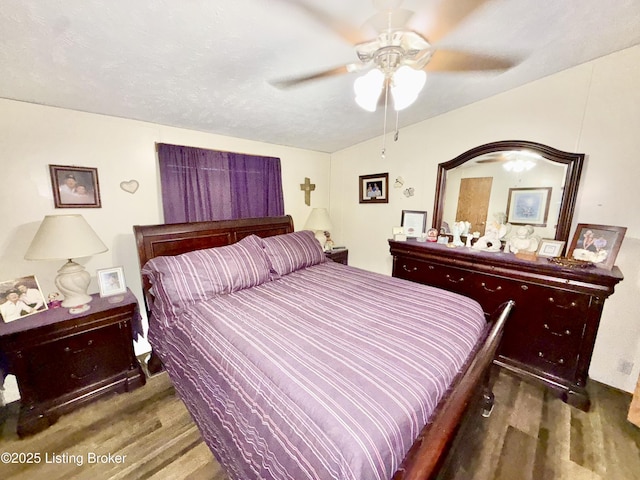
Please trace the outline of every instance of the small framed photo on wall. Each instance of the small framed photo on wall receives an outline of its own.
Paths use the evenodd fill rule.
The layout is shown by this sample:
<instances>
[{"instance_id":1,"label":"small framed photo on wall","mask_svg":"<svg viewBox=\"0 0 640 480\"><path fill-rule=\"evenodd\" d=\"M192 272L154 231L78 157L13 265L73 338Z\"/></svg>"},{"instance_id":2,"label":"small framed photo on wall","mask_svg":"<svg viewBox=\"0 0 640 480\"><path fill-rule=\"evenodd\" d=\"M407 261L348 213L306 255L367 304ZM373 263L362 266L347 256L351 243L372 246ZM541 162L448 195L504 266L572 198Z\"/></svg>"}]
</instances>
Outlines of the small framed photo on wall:
<instances>
[{"instance_id":1,"label":"small framed photo on wall","mask_svg":"<svg viewBox=\"0 0 640 480\"><path fill-rule=\"evenodd\" d=\"M101 206L97 168L71 166L49 165L55 208L100 208Z\"/></svg>"},{"instance_id":2,"label":"small framed photo on wall","mask_svg":"<svg viewBox=\"0 0 640 480\"><path fill-rule=\"evenodd\" d=\"M97 275L100 293L100 297L107 297L126 293L127 289L124 274L123 267L115 267L111 268L97 270Z\"/></svg>"},{"instance_id":3,"label":"small framed photo on wall","mask_svg":"<svg viewBox=\"0 0 640 480\"><path fill-rule=\"evenodd\" d=\"M388 187L388 173L383 173L379 174L365 175L359 177L359 203L388 203L389 192Z\"/></svg>"}]
</instances>

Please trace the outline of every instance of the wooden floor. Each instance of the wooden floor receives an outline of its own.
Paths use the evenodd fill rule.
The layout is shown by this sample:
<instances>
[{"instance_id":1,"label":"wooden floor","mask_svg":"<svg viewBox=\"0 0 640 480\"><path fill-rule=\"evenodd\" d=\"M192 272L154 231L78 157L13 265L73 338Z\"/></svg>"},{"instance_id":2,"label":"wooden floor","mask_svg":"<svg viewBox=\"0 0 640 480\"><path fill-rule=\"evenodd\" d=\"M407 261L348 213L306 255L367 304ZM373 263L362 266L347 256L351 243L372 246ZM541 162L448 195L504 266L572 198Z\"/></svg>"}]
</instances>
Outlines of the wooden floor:
<instances>
[{"instance_id":1,"label":"wooden floor","mask_svg":"<svg viewBox=\"0 0 640 480\"><path fill-rule=\"evenodd\" d=\"M205 479L226 480L226 476L214 460L181 402L176 396L165 373L150 378L146 386L128 394L116 395L64 416L52 427L34 436L21 440L16 437L17 404L12 404L0 411L0 454L8 452L40 453L40 464L0 464L0 479L155 479ZM458 460L446 478L461 480L635 480L640 479L640 430L625 420L631 396L593 382L589 386L593 404L591 412L585 413L569 406L538 388L502 372L495 387L496 405L490 418L482 420L463 437L464 461ZM89 453L104 455L127 455L121 463L89 464ZM54 457L60 463L44 463Z\"/></svg>"}]
</instances>

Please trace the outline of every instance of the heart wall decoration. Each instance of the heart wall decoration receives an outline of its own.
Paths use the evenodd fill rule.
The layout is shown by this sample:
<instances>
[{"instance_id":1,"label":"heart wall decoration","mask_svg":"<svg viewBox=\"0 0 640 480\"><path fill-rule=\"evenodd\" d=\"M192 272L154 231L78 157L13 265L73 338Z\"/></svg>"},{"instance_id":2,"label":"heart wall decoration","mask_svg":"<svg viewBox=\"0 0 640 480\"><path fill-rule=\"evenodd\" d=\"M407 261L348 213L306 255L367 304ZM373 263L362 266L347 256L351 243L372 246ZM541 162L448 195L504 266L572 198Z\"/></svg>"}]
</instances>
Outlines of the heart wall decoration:
<instances>
[{"instance_id":1,"label":"heart wall decoration","mask_svg":"<svg viewBox=\"0 0 640 480\"><path fill-rule=\"evenodd\" d=\"M139 182L136 180L131 180L127 181L122 181L120 184L120 188L126 192L133 194L136 192L139 187Z\"/></svg>"}]
</instances>

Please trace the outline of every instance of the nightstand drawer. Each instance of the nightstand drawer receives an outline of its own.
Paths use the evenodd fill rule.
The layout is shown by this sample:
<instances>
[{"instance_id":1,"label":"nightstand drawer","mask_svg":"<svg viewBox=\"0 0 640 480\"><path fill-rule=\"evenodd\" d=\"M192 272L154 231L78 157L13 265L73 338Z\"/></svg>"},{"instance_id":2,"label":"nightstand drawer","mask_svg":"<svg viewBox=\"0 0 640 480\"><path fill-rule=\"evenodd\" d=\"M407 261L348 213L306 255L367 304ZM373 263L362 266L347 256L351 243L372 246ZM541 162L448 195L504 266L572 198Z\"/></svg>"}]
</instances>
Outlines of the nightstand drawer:
<instances>
[{"instance_id":1,"label":"nightstand drawer","mask_svg":"<svg viewBox=\"0 0 640 480\"><path fill-rule=\"evenodd\" d=\"M37 401L51 399L87 386L126 370L129 364L129 358L122 332L123 324L119 323L73 335L27 349L21 353L26 360L26 368L32 381L32 386L37 392Z\"/></svg>"},{"instance_id":2,"label":"nightstand drawer","mask_svg":"<svg viewBox=\"0 0 640 480\"><path fill-rule=\"evenodd\" d=\"M325 251L325 256L329 259L337 263L340 263L346 265L348 264L348 249L339 249L337 250Z\"/></svg>"}]
</instances>

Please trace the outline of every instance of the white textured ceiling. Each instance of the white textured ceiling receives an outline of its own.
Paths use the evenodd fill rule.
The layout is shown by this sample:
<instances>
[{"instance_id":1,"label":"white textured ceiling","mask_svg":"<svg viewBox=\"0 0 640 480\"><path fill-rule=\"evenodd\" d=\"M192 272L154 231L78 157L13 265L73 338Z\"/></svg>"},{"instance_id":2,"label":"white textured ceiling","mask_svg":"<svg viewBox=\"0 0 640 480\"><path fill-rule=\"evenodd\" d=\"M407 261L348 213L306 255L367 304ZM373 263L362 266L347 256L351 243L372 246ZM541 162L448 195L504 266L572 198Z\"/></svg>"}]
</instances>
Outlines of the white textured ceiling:
<instances>
[{"instance_id":1,"label":"white textured ceiling","mask_svg":"<svg viewBox=\"0 0 640 480\"><path fill-rule=\"evenodd\" d=\"M344 23L360 27L375 11L372 0L90 0L0 0L0 97L82 111L97 113L331 153L382 134L382 111L367 113L354 104L352 86L355 74L314 81L289 89L274 88L271 81L310 73L356 61L353 46L303 5L311 6ZM640 0L489 0L435 46L519 60L518 65L503 73L431 73L417 102L399 115L403 127L585 62L640 43ZM403 0L402 7L417 12L412 27L426 33L437 19L429 17L442 0Z\"/></svg>"}]
</instances>

